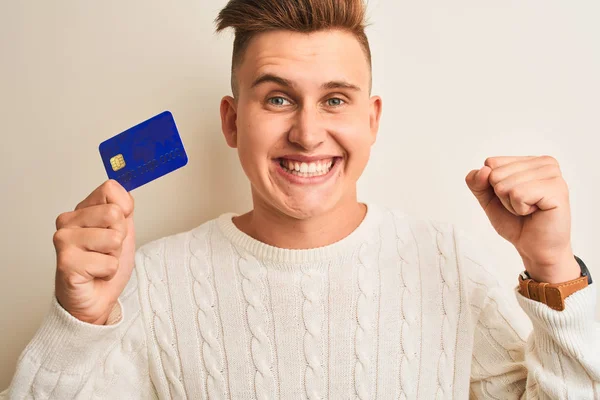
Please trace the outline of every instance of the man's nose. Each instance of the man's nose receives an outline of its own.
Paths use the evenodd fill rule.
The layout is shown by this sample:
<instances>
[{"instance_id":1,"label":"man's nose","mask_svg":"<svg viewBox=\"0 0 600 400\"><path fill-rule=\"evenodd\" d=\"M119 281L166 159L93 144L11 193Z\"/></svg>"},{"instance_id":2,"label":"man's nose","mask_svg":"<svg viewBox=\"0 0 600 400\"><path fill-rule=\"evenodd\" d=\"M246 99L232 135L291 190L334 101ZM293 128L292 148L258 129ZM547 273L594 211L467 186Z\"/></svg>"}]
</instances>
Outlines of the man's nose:
<instances>
[{"instance_id":1,"label":"man's nose","mask_svg":"<svg viewBox=\"0 0 600 400\"><path fill-rule=\"evenodd\" d=\"M319 111L316 107L308 107L302 106L294 118L294 122L289 132L288 137L289 141L300 146L307 151L313 150L319 147L325 140L327 135L326 130L323 126L321 117Z\"/></svg>"}]
</instances>

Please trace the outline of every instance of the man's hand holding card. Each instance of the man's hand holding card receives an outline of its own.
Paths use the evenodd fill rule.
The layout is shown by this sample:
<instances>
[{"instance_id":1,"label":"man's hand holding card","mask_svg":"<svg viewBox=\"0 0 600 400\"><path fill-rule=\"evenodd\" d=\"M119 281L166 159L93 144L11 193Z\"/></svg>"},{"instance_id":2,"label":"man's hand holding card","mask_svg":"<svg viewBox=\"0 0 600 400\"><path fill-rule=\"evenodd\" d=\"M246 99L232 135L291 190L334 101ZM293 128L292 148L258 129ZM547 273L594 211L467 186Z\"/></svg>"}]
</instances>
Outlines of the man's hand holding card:
<instances>
[{"instance_id":1,"label":"man's hand holding card","mask_svg":"<svg viewBox=\"0 0 600 400\"><path fill-rule=\"evenodd\" d=\"M72 211L60 214L57 219L54 240L57 257L57 267L55 283L55 292L57 300L66 311L81 321L102 326L106 323L133 271L135 250L135 229L133 220L134 202L129 191L187 165L187 156L171 113L166 111L125 131L102 143L99 148L109 179L97 188Z\"/></svg>"}]
</instances>

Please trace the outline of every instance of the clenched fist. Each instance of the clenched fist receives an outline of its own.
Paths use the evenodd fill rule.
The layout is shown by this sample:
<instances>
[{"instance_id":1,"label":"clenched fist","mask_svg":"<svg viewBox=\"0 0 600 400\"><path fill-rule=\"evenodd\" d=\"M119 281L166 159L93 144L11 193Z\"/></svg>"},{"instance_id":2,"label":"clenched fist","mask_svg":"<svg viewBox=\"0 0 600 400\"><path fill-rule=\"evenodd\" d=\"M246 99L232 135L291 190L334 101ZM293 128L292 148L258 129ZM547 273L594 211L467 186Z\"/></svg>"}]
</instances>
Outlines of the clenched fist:
<instances>
[{"instance_id":1,"label":"clenched fist","mask_svg":"<svg viewBox=\"0 0 600 400\"><path fill-rule=\"evenodd\" d=\"M130 277L134 266L135 244L135 234L133 218L134 202L132 197L117 181L109 180L97 188L72 211L60 214L56 221L57 232L53 235L57 258L57 265L55 283L55 293L58 301L64 309L76 318L85 322L100 325L105 324L111 311L116 304Z\"/></svg>"}]
</instances>

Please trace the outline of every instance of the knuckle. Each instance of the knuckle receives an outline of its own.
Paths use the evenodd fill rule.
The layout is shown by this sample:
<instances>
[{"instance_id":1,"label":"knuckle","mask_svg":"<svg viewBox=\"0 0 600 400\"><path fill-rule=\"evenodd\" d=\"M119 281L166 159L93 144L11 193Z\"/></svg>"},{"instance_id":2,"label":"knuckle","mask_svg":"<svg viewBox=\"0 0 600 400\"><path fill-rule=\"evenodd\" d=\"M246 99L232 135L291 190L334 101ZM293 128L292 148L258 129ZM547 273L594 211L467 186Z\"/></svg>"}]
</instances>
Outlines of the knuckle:
<instances>
[{"instance_id":1,"label":"knuckle","mask_svg":"<svg viewBox=\"0 0 600 400\"><path fill-rule=\"evenodd\" d=\"M562 172L559 164L557 163L550 166L552 167L549 168L552 168L554 173L557 175L562 175Z\"/></svg>"},{"instance_id":2,"label":"knuckle","mask_svg":"<svg viewBox=\"0 0 600 400\"><path fill-rule=\"evenodd\" d=\"M525 199L525 194L522 190L516 189L515 189L511 191L510 196L514 203L523 203Z\"/></svg>"},{"instance_id":3,"label":"knuckle","mask_svg":"<svg viewBox=\"0 0 600 400\"><path fill-rule=\"evenodd\" d=\"M118 202L124 214L124 215L128 216L129 215L133 212L134 208L134 201L133 196L132 196L127 192L123 189L122 191L123 193L119 198L119 202Z\"/></svg>"},{"instance_id":4,"label":"knuckle","mask_svg":"<svg viewBox=\"0 0 600 400\"><path fill-rule=\"evenodd\" d=\"M111 179L106 181L99 187L99 192L101 193L104 198L110 198L114 197L115 194L118 193L118 185L119 185L115 180Z\"/></svg>"},{"instance_id":5,"label":"knuckle","mask_svg":"<svg viewBox=\"0 0 600 400\"><path fill-rule=\"evenodd\" d=\"M53 236L53 241L54 245L57 249L60 248L64 247L65 244L68 243L68 233L66 229L61 228L56 231Z\"/></svg>"},{"instance_id":6,"label":"knuckle","mask_svg":"<svg viewBox=\"0 0 600 400\"><path fill-rule=\"evenodd\" d=\"M541 172L542 173L548 178L557 178L562 176L562 172L558 164L547 164L540 168Z\"/></svg>"},{"instance_id":7,"label":"knuckle","mask_svg":"<svg viewBox=\"0 0 600 400\"><path fill-rule=\"evenodd\" d=\"M109 248L112 249L117 249L121 247L125 237L124 236L121 232L114 230L110 230L110 232L107 239Z\"/></svg>"},{"instance_id":8,"label":"knuckle","mask_svg":"<svg viewBox=\"0 0 600 400\"><path fill-rule=\"evenodd\" d=\"M55 225L57 230L65 226L68 218L69 213L62 213L58 215L55 221Z\"/></svg>"},{"instance_id":9,"label":"knuckle","mask_svg":"<svg viewBox=\"0 0 600 400\"><path fill-rule=\"evenodd\" d=\"M497 183L499 184L495 184L494 189L495 193L499 195L503 195L507 194L506 191L506 186L502 183Z\"/></svg>"},{"instance_id":10,"label":"knuckle","mask_svg":"<svg viewBox=\"0 0 600 400\"><path fill-rule=\"evenodd\" d=\"M73 260L77 257L74 251L68 248L57 253L57 269L64 274L67 275L72 271L72 265L75 265Z\"/></svg>"},{"instance_id":11,"label":"knuckle","mask_svg":"<svg viewBox=\"0 0 600 400\"><path fill-rule=\"evenodd\" d=\"M108 224L112 224L114 222L118 222L124 219L123 211L122 210L118 205L114 204L106 204L104 208L105 208L105 212L103 214L104 221Z\"/></svg>"},{"instance_id":12,"label":"knuckle","mask_svg":"<svg viewBox=\"0 0 600 400\"><path fill-rule=\"evenodd\" d=\"M135 201L133 197L128 192L127 197L127 199L125 205L125 209L128 215L132 213L134 211L135 205Z\"/></svg>"},{"instance_id":13,"label":"knuckle","mask_svg":"<svg viewBox=\"0 0 600 400\"><path fill-rule=\"evenodd\" d=\"M118 258L114 257L111 256L110 258L109 256L109 260L106 265L106 271L110 277L114 276L117 272L119 268L119 262Z\"/></svg>"},{"instance_id":14,"label":"knuckle","mask_svg":"<svg viewBox=\"0 0 600 400\"><path fill-rule=\"evenodd\" d=\"M492 170L489 176L489 180L492 185L495 185L499 183L500 181L500 176L498 172L498 170Z\"/></svg>"},{"instance_id":15,"label":"knuckle","mask_svg":"<svg viewBox=\"0 0 600 400\"><path fill-rule=\"evenodd\" d=\"M104 193L114 193L119 190L118 189L120 185L117 181L113 179L110 179L106 181L101 185L101 191Z\"/></svg>"},{"instance_id":16,"label":"knuckle","mask_svg":"<svg viewBox=\"0 0 600 400\"><path fill-rule=\"evenodd\" d=\"M558 164L558 161L553 157L549 155L543 155L541 158L545 161L552 164Z\"/></svg>"}]
</instances>

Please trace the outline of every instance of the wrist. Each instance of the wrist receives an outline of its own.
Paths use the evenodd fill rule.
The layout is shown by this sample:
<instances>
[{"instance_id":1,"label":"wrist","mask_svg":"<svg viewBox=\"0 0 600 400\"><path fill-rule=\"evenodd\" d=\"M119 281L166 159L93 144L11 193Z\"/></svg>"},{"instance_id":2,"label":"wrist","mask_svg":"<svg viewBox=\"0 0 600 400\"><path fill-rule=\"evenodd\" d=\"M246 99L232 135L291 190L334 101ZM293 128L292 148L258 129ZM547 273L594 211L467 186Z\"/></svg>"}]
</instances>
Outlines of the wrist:
<instances>
[{"instance_id":1,"label":"wrist","mask_svg":"<svg viewBox=\"0 0 600 400\"><path fill-rule=\"evenodd\" d=\"M554 264L540 264L523 258L525 269L530 277L533 281L553 284L558 284L568 282L576 279L581 276L581 268L575 258L573 253L560 257L558 262Z\"/></svg>"},{"instance_id":2,"label":"wrist","mask_svg":"<svg viewBox=\"0 0 600 400\"><path fill-rule=\"evenodd\" d=\"M566 260L555 270L550 269L547 265L542 269L537 265L526 262L526 267L534 271L533 276L526 270L519 276L519 293L526 298L543 303L555 310L560 311L565 310L565 299L574 293L585 288L592 283L592 279L584 262L579 258L573 255L573 257L579 268L576 278L571 270L570 260Z\"/></svg>"}]
</instances>

